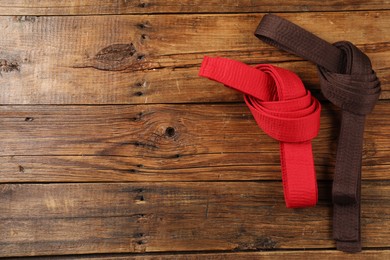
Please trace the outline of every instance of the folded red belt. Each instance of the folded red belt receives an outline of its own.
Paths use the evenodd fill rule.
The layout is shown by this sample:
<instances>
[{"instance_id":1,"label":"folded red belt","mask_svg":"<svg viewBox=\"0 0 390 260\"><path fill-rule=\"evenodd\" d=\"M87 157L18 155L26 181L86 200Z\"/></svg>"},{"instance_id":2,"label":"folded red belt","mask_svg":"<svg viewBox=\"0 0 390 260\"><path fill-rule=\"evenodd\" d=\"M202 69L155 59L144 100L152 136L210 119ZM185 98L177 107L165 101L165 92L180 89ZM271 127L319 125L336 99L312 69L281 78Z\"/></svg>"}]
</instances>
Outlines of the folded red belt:
<instances>
[{"instance_id":1,"label":"folded red belt","mask_svg":"<svg viewBox=\"0 0 390 260\"><path fill-rule=\"evenodd\" d=\"M298 76L290 71L270 65L265 64L259 65L254 68L240 62L223 58L215 58L205 57L201 66L199 75L222 83L245 94L245 101L260 128L270 136L280 142L280 155L285 202L288 208L296 208L314 206L318 200L316 178L312 150L311 140L318 134L320 122L320 104L305 88Z\"/></svg>"},{"instance_id":2,"label":"folded red belt","mask_svg":"<svg viewBox=\"0 0 390 260\"><path fill-rule=\"evenodd\" d=\"M342 109L342 120L337 153L332 195L334 204L333 233L338 249L348 252L357 252L361 250L360 233L360 201L361 167L362 152L365 115L371 112L380 94L380 83L373 70L369 58L350 42L339 42L332 45L292 23L275 15L265 15L260 23L255 33L258 38L283 50L293 53L317 64L318 68L322 92L331 102Z\"/></svg>"}]
</instances>

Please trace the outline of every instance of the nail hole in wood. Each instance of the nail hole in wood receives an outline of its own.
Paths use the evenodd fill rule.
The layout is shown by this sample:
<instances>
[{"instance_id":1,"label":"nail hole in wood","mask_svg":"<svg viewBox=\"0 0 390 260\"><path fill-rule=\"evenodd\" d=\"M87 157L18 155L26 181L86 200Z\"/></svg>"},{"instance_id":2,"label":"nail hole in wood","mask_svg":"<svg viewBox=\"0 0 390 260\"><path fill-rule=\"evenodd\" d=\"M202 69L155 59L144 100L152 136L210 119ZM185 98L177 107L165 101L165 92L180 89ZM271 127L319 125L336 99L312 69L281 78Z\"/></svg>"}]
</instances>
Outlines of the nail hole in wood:
<instances>
[{"instance_id":1,"label":"nail hole in wood","mask_svg":"<svg viewBox=\"0 0 390 260\"><path fill-rule=\"evenodd\" d=\"M138 23L136 26L141 29L144 29L148 26L146 24L142 23Z\"/></svg>"},{"instance_id":2,"label":"nail hole in wood","mask_svg":"<svg viewBox=\"0 0 390 260\"><path fill-rule=\"evenodd\" d=\"M31 122L35 119L32 117L26 117L25 120L27 122Z\"/></svg>"},{"instance_id":3,"label":"nail hole in wood","mask_svg":"<svg viewBox=\"0 0 390 260\"><path fill-rule=\"evenodd\" d=\"M133 236L136 238L140 238L144 236L144 233L137 233Z\"/></svg>"},{"instance_id":4,"label":"nail hole in wood","mask_svg":"<svg viewBox=\"0 0 390 260\"><path fill-rule=\"evenodd\" d=\"M166 136L171 137L173 137L175 134L175 129L172 127L167 127L165 132Z\"/></svg>"},{"instance_id":5,"label":"nail hole in wood","mask_svg":"<svg viewBox=\"0 0 390 260\"><path fill-rule=\"evenodd\" d=\"M140 87L144 86L144 83L142 82L137 82L136 84L135 82L135 87Z\"/></svg>"},{"instance_id":6,"label":"nail hole in wood","mask_svg":"<svg viewBox=\"0 0 390 260\"><path fill-rule=\"evenodd\" d=\"M144 201L145 199L143 195L138 195L136 198L136 200L140 201Z\"/></svg>"}]
</instances>

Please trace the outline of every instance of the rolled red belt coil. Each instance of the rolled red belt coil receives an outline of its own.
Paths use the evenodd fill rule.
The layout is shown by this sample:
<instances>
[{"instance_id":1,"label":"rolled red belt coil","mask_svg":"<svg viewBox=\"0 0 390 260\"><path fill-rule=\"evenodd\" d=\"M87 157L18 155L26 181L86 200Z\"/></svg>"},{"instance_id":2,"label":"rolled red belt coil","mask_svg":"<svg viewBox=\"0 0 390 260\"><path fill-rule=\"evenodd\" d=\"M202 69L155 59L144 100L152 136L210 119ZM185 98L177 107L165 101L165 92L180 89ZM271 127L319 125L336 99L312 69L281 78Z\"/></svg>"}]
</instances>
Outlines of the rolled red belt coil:
<instances>
[{"instance_id":1,"label":"rolled red belt coil","mask_svg":"<svg viewBox=\"0 0 390 260\"><path fill-rule=\"evenodd\" d=\"M222 83L245 94L245 101L260 128L270 136L280 142L280 154L285 201L288 208L296 208L314 206L318 199L316 178L312 152L311 141L319 132L321 104L305 89L303 84L297 75L290 71L270 65L264 64L259 65L254 68L240 62L223 58L215 58L205 57L200 70L199 75Z\"/></svg>"}]
</instances>

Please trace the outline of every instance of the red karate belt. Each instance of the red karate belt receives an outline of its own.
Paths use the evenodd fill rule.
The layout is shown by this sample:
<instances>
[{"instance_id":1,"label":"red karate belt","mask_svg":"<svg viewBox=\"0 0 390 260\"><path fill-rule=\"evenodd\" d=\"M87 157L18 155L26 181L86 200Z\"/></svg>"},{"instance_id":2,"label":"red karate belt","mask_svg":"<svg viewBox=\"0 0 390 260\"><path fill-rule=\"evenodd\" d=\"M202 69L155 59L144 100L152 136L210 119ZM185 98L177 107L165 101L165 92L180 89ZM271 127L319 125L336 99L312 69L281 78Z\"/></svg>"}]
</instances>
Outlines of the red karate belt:
<instances>
[{"instance_id":1,"label":"red karate belt","mask_svg":"<svg viewBox=\"0 0 390 260\"><path fill-rule=\"evenodd\" d=\"M200 70L199 75L224 84L229 87L244 93L245 101L260 128L271 137L280 142L280 155L285 202L288 208L298 208L315 206L318 199L317 183L313 158L311 141L319 132L321 104L305 88L299 77L291 71L267 64L258 65L254 68L240 62L220 57L214 58L204 57Z\"/></svg>"}]
</instances>

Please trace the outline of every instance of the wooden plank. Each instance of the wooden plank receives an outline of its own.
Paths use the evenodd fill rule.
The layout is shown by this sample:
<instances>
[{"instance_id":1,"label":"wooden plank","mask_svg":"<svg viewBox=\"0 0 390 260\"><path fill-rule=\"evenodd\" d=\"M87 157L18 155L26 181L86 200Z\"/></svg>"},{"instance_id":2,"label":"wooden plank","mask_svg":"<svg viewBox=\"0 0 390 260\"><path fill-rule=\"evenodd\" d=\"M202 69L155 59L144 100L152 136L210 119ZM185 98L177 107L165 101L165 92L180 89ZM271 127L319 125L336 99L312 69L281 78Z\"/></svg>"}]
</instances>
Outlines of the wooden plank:
<instances>
[{"instance_id":1,"label":"wooden plank","mask_svg":"<svg viewBox=\"0 0 390 260\"><path fill-rule=\"evenodd\" d=\"M318 207L292 210L284 207L281 182L189 182L169 183L87 184L6 184L0 185L0 217L1 223L0 256L49 255L142 252L225 250L302 249L319 248L334 248L331 230L330 184L320 184L320 199ZM362 234L364 247L390 247L390 186L388 182L375 182L363 182L362 193Z\"/></svg>"},{"instance_id":2,"label":"wooden plank","mask_svg":"<svg viewBox=\"0 0 390 260\"><path fill-rule=\"evenodd\" d=\"M266 0L258 1L238 0L240 1L227 0L222 3L216 0L189 1L189 0L180 1L180 4L172 0L147 0L143 1L111 0L102 1L96 0L71 0L60 2L53 0L42 0L38 1L20 0L2 0L0 4L0 15L68 15L113 14L155 13L224 13L233 12L264 12L329 11L352 10L379 10L390 9L390 2L387 0L372 0L368 1L358 0L343 0L342 2L335 0L320 2L314 0L296 1L278 1Z\"/></svg>"},{"instance_id":3,"label":"wooden plank","mask_svg":"<svg viewBox=\"0 0 390 260\"><path fill-rule=\"evenodd\" d=\"M144 254L140 255L128 254L122 254L94 256L86 255L88 256L68 256L56 257L55 259L75 259L108 260L120 259L137 260L169 260L173 259L178 260L201 260L205 259L212 260L235 260L239 259L242 260L265 259L265 260L284 259L298 260L305 259L313 259L330 260L347 259L353 257L354 260L363 260L368 259L375 260L390 259L390 250L364 250L358 254L346 254L346 253L334 250L298 250L296 251L279 251L247 252L223 253L214 253L180 254ZM46 259L48 258L42 257L39 259ZM53 259L53 257L49 258Z\"/></svg>"},{"instance_id":4,"label":"wooden plank","mask_svg":"<svg viewBox=\"0 0 390 260\"><path fill-rule=\"evenodd\" d=\"M223 14L219 15L178 15L84 16L18 17L4 16L0 17L0 26L2 30L0 58L2 64L0 82L2 89L0 96L0 104L125 104L158 103L219 102L242 101L241 95L225 88L219 84L197 77L199 66L204 55L223 56L252 64L262 62L270 62L295 71L299 74L310 89L318 90L318 81L315 66L307 62L303 62L293 55L289 55L263 43L253 36L253 32L263 14L242 14L230 15ZM390 96L390 11L373 12L364 12L288 13L280 15L298 24L331 42L347 39L353 42L368 53L382 83L383 92L381 98L387 100Z\"/></svg>"},{"instance_id":5,"label":"wooden plank","mask_svg":"<svg viewBox=\"0 0 390 260\"><path fill-rule=\"evenodd\" d=\"M279 147L277 142L266 135L256 124L245 104L225 104L223 105L150 105L120 106L6 106L0 107L0 135L2 139L0 150L0 182L65 182L138 181L219 180L280 180ZM366 125L363 159L363 179L388 179L389 155L390 109L387 102L380 102L369 116ZM323 104L320 135L312 142L319 179L331 179L333 170L339 125L338 120L338 113L332 105Z\"/></svg>"}]
</instances>

